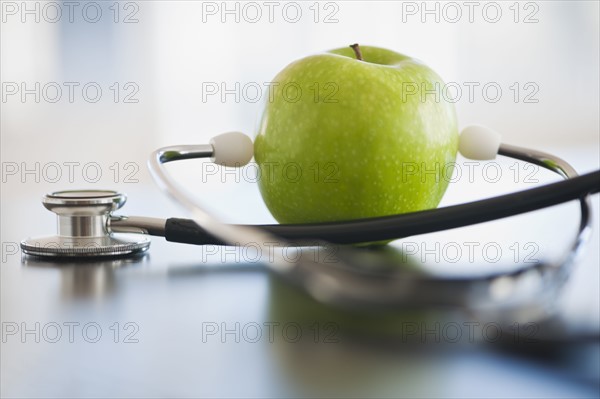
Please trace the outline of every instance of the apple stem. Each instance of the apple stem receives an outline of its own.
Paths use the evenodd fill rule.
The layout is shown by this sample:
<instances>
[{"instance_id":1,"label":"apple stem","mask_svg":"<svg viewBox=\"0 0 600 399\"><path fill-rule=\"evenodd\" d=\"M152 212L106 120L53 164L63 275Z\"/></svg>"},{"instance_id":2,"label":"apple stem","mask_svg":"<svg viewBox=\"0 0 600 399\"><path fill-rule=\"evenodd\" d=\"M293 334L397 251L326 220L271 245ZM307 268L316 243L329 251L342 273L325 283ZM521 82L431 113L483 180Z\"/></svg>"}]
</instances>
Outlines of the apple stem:
<instances>
[{"instance_id":1,"label":"apple stem","mask_svg":"<svg viewBox=\"0 0 600 399\"><path fill-rule=\"evenodd\" d=\"M358 60L363 61L363 59L361 51L358 43L356 43L349 46L350 47L354 50L356 57Z\"/></svg>"}]
</instances>

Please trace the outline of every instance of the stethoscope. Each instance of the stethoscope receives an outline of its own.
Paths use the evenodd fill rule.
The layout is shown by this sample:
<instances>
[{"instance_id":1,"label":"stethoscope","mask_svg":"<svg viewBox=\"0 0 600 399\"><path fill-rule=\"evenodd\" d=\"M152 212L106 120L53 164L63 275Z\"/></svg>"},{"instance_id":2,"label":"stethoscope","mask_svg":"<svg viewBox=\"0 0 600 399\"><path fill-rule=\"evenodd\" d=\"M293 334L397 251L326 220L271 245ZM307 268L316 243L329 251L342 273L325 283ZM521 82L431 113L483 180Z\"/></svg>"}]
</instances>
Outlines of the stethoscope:
<instances>
[{"instance_id":1,"label":"stethoscope","mask_svg":"<svg viewBox=\"0 0 600 399\"><path fill-rule=\"evenodd\" d=\"M489 161L499 155L538 165L563 176L563 181L496 197L463 204L405 214L349 221L287 225L234 225L221 223L171 178L162 164L187 159L209 158L217 164L227 166L244 166L253 156L253 140L241 133L233 132L215 136L209 144L165 147L153 152L148 162L149 171L159 187L191 212L192 219L165 219L116 215L112 213L124 205L127 196L113 191L91 190L54 192L43 197L44 206L58 215L58 234L50 237L24 239L21 243L22 251L29 256L48 257L58 260L76 257L108 257L144 254L151 244L148 235L165 237L168 241L193 244L244 245L248 243L265 249L310 246L324 249L336 245L334 260L325 261L303 250L293 260L275 251L265 265L279 276L300 287L317 300L327 304L347 306L454 306L485 309L522 308L524 303L542 302L555 295L566 279L591 230L589 195L600 191L600 170L580 176L567 162L553 155L501 143L498 133L481 126L469 126L462 131L458 149L465 158ZM559 204L576 199L580 202L581 219L577 233L568 253L559 263L538 262L512 271L467 278L451 278L424 273L417 273L391 264L375 252L340 244L349 244L389 240L439 231L503 218Z\"/></svg>"}]
</instances>

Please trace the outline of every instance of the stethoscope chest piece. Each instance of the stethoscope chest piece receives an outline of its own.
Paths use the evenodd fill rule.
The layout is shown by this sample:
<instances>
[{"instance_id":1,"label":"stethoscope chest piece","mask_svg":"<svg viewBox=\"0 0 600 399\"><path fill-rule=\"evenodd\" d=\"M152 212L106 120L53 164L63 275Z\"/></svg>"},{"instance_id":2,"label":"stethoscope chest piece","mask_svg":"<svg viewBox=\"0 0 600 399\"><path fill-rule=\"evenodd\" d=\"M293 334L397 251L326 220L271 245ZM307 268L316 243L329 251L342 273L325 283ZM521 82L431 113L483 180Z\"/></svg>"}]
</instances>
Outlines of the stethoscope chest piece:
<instances>
[{"instance_id":1,"label":"stethoscope chest piece","mask_svg":"<svg viewBox=\"0 0 600 399\"><path fill-rule=\"evenodd\" d=\"M109 231L107 224L111 213L121 207L126 201L126 196L115 191L101 190L79 190L77 191L63 191L47 194L43 199L43 203L46 208L57 214L58 218L58 234L53 236L26 239L21 242L21 248L24 254L42 256L71 257L99 257L128 255L145 252L150 247L150 238L139 234L114 234Z\"/></svg>"}]
</instances>

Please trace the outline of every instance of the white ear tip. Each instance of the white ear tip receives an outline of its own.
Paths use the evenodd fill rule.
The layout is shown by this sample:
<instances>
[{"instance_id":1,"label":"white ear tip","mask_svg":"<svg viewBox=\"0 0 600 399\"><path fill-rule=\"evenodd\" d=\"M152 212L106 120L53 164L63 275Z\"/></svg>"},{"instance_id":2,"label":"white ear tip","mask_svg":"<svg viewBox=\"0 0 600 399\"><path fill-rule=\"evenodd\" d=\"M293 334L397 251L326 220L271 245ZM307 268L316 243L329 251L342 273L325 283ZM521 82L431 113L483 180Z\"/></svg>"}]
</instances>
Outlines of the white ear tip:
<instances>
[{"instance_id":1,"label":"white ear tip","mask_svg":"<svg viewBox=\"0 0 600 399\"><path fill-rule=\"evenodd\" d=\"M240 132L227 132L214 137L210 141L210 143L213 147L214 152L213 153L212 161L218 164L225 166L239 167L247 164L253 158L253 143L250 137Z\"/></svg>"},{"instance_id":2,"label":"white ear tip","mask_svg":"<svg viewBox=\"0 0 600 399\"><path fill-rule=\"evenodd\" d=\"M460 135L459 142L459 152L466 158L476 160L490 160L495 159L499 149L501 141L501 137L500 134L484 126L478 125L471 125L463 129Z\"/></svg>"}]
</instances>

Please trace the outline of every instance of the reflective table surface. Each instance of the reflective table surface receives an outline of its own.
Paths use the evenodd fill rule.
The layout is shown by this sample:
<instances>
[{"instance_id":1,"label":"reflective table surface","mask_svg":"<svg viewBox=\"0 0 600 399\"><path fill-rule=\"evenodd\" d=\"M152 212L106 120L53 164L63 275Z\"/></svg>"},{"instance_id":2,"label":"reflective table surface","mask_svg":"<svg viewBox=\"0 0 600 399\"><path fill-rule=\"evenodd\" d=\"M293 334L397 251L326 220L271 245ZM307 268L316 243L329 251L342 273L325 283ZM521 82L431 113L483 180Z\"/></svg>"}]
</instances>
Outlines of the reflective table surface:
<instances>
[{"instance_id":1,"label":"reflective table surface","mask_svg":"<svg viewBox=\"0 0 600 399\"><path fill-rule=\"evenodd\" d=\"M598 397L600 391L599 298L598 196L593 198L595 230L589 247L553 306L555 313L544 320L519 320L508 326L481 319L460 309L380 310L332 309L319 304L267 272L260 259L244 248L194 247L154 238L148 254L133 258L63 262L42 260L21 254L16 244L29 235L53 234L54 219L38 202L43 193L33 189L2 190L1 343L1 393L3 397L360 397ZM501 221L430 235L399 240L380 250L382 256L398 259L399 267L409 267L450 277L512 269L533 258L559 258L569 243L578 221L577 204L568 204ZM129 201L122 213L170 216L186 216L149 184L129 189ZM482 192L471 186L473 192L448 191L448 202L473 198ZM500 262L492 251L501 251Z\"/></svg>"}]
</instances>

